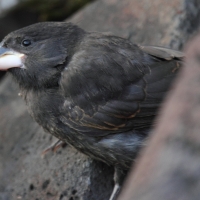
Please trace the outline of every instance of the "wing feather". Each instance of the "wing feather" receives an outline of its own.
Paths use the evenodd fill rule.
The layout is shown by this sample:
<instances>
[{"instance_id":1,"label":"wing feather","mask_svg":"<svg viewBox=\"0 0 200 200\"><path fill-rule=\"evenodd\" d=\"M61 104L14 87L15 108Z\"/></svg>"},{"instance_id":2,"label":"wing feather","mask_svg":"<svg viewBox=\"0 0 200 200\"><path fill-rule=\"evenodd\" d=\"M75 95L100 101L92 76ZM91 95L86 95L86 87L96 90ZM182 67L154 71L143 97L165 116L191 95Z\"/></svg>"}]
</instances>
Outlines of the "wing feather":
<instances>
[{"instance_id":1,"label":"wing feather","mask_svg":"<svg viewBox=\"0 0 200 200\"><path fill-rule=\"evenodd\" d=\"M106 36L99 41L98 37L90 37L90 44L83 42L78 52L78 55L74 55L71 61L63 72L60 84L67 103L63 104L61 121L73 129L81 133L97 137L127 131L133 129L138 129L149 128L152 124L157 111L177 72L181 64L181 60L184 55L180 52L159 47L149 46L142 46L134 45L123 39L116 39L116 37Z\"/></svg>"}]
</instances>

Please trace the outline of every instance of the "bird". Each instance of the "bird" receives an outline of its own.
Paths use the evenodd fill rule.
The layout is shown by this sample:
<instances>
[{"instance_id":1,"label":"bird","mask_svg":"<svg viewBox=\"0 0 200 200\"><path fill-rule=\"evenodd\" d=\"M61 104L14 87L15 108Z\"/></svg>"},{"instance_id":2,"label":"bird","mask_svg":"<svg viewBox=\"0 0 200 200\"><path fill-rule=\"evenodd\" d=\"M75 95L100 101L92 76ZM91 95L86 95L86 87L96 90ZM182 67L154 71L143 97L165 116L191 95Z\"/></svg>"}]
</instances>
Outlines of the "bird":
<instances>
[{"instance_id":1,"label":"bird","mask_svg":"<svg viewBox=\"0 0 200 200\"><path fill-rule=\"evenodd\" d=\"M48 132L56 137L61 141L69 144L74 147L79 151L94 159L101 161L115 167L114 179L115 185L110 200L116 199L124 179L125 174L127 173L135 160L141 148L146 145L146 141L151 134L152 129L156 123L156 117L166 95L169 90L183 63L184 53L164 47L135 44L124 38L116 36L112 34L96 32L88 32L73 23L67 22L40 22L9 33L0 44L0 70L7 71L11 74L19 85L21 95L25 101L29 112L33 119Z\"/></svg>"}]
</instances>

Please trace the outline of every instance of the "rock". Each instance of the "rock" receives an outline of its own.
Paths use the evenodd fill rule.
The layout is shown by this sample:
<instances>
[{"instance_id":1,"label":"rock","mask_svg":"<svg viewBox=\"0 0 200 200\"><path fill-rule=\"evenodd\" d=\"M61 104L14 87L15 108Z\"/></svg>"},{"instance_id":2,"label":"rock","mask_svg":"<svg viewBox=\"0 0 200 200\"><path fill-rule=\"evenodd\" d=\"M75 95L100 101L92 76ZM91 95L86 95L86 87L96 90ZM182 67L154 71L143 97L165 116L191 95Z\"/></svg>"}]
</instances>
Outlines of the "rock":
<instances>
[{"instance_id":1,"label":"rock","mask_svg":"<svg viewBox=\"0 0 200 200\"><path fill-rule=\"evenodd\" d=\"M102 163L92 160L86 156L78 152L72 147L68 146L62 149L59 149L56 153L50 152L43 158L41 158L41 153L45 148L51 144L54 139L52 136L42 130L31 118L27 112L25 104L18 95L19 90L14 81L8 76L1 81L0 90L0 184L0 200L24 199L63 200L107 200L112 190L113 184L112 178L113 174L113 168L109 167ZM190 0L186 1L182 0L167 1L159 0L99 0L92 3L67 20L77 24L86 30L91 31L99 31L112 32L116 35L128 38L135 43L139 43L172 47L175 49L179 49L197 29L199 25L199 6L195 0Z\"/></svg>"},{"instance_id":2,"label":"rock","mask_svg":"<svg viewBox=\"0 0 200 200\"><path fill-rule=\"evenodd\" d=\"M199 155L200 151L200 136L199 132L200 128L200 91L199 87L200 83L200 33L197 38L193 39L188 46L186 52L186 60L185 65L174 85L174 89L170 93L159 117L160 122L155 129L153 137L152 137L137 164L132 172L122 193L118 200L130 200L134 199L147 200L175 200L179 199L184 200L197 200L200 196L200 176L199 172L200 168L200 159Z\"/></svg>"}]
</instances>

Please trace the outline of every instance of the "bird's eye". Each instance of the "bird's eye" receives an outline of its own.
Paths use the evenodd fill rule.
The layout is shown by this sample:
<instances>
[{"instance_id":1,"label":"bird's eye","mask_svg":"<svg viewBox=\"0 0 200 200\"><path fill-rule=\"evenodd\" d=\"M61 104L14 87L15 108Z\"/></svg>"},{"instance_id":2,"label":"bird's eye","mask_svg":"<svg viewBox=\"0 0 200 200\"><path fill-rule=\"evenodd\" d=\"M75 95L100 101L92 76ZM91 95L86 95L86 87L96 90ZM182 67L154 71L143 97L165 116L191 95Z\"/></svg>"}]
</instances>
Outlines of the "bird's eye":
<instances>
[{"instance_id":1,"label":"bird's eye","mask_svg":"<svg viewBox=\"0 0 200 200\"><path fill-rule=\"evenodd\" d=\"M22 41L22 45L26 47L30 45L31 45L31 40L27 39L26 39Z\"/></svg>"}]
</instances>

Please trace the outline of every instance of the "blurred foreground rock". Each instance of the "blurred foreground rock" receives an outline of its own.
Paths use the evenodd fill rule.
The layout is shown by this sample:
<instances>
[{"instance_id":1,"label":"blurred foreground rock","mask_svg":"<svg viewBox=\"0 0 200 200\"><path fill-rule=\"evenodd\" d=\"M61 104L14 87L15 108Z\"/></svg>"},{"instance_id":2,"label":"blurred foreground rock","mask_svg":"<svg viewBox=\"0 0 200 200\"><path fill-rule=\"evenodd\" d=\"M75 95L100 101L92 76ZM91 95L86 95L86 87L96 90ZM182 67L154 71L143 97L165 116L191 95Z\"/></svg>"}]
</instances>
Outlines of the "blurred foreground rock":
<instances>
[{"instance_id":1,"label":"blurred foreground rock","mask_svg":"<svg viewBox=\"0 0 200 200\"><path fill-rule=\"evenodd\" d=\"M107 200L111 192L113 185L112 177L113 175L113 169L99 162L95 161L80 153L70 146L58 150L56 153L50 152L43 158L41 158L41 153L54 139L48 134L43 131L31 118L27 112L25 104L18 95L19 90L14 81L8 76L1 81L0 88L0 190L0 200L14 200L18 199L29 200L79 200ZM199 17L200 15L198 2L194 0L176 0L172 1L164 0L99 0L86 7L68 20L77 24L86 30L91 31L98 31L113 32L114 34L128 38L134 42L138 43L167 46L177 49L181 48L191 35L196 31L199 26Z\"/></svg>"},{"instance_id":2,"label":"blurred foreground rock","mask_svg":"<svg viewBox=\"0 0 200 200\"><path fill-rule=\"evenodd\" d=\"M185 67L174 85L174 91L169 94L168 98L159 118L160 122L156 128L154 134L137 165L129 178L119 199L120 200L131 200L135 199L146 200L198 200L200 197L200 118L200 47L200 35L192 41L186 51L186 58Z\"/></svg>"}]
</instances>

